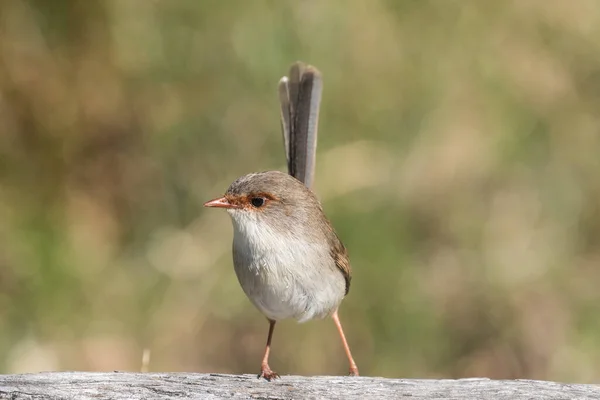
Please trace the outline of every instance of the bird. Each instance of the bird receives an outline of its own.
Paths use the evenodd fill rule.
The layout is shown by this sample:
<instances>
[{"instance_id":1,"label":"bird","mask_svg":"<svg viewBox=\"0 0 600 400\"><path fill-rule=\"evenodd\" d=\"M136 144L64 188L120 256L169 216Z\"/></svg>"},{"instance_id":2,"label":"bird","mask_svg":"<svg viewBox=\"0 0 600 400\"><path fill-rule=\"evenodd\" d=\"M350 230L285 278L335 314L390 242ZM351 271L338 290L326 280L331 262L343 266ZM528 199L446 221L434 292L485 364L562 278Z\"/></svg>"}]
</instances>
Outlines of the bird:
<instances>
[{"instance_id":1,"label":"bird","mask_svg":"<svg viewBox=\"0 0 600 400\"><path fill-rule=\"evenodd\" d=\"M358 376L359 372L346 339L338 314L339 305L349 292L352 274L348 253L325 214L317 197L311 189L314 179L318 120L322 89L322 75L316 67L298 61L292 64L288 75L279 80L280 115L288 172L268 171L248 174L240 177L231 184L223 196L206 202L204 207L225 208L231 218L233 229L232 253L235 273L244 292L251 302L270 321L267 342L258 377L270 381L280 376L269 367L269 357L274 329L277 321L293 318L300 322L331 316L338 330L349 364L349 375Z\"/></svg>"}]
</instances>

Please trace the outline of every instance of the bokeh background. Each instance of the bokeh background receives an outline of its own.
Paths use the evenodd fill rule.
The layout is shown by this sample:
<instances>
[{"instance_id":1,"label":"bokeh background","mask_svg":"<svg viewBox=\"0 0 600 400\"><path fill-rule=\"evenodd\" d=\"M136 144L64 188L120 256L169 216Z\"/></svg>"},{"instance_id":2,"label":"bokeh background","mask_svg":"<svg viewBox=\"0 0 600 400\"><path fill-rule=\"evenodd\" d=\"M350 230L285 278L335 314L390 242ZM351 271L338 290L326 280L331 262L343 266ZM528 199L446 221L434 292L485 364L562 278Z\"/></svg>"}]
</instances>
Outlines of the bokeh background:
<instances>
[{"instance_id":1,"label":"bokeh background","mask_svg":"<svg viewBox=\"0 0 600 400\"><path fill-rule=\"evenodd\" d=\"M585 382L600 380L600 3L593 0L458 1L396 0L301 1L91 0L0 1L0 373L48 370L129 370L258 373L268 323L245 297L234 275L230 252L232 229L226 212L201 207L204 201L220 195L237 176L254 171L285 168L275 84L298 58L321 68L325 82L320 125L316 190L350 254L354 270L353 286L339 313L362 374L392 377L455 377L532 378ZM277 324L271 366L282 374L346 374L347 363L333 323L326 320L297 325L293 320Z\"/></svg>"}]
</instances>

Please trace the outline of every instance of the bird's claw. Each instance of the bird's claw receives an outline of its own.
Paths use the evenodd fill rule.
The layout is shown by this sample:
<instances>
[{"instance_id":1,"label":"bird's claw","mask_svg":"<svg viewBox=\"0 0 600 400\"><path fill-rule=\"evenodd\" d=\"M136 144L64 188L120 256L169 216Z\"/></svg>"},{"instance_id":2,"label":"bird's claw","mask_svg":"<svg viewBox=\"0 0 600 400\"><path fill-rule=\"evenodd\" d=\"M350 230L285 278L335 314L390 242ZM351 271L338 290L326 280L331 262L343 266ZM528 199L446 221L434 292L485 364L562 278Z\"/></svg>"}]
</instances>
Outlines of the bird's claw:
<instances>
[{"instance_id":1,"label":"bird's claw","mask_svg":"<svg viewBox=\"0 0 600 400\"><path fill-rule=\"evenodd\" d=\"M268 365L261 367L261 371L257 378L259 378L257 379L263 378L269 381L280 378L279 374L271 370Z\"/></svg>"}]
</instances>

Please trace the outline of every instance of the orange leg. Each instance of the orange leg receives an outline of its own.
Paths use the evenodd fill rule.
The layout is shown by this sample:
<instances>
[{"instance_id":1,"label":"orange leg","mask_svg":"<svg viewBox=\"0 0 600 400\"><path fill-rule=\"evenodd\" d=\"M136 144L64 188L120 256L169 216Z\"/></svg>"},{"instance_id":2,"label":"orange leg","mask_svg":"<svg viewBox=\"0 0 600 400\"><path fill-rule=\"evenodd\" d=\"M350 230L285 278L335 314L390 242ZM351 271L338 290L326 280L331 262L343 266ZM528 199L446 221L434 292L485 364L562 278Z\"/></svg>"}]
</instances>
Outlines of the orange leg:
<instances>
[{"instance_id":1,"label":"orange leg","mask_svg":"<svg viewBox=\"0 0 600 400\"><path fill-rule=\"evenodd\" d=\"M274 379L279 378L279 375L275 372L271 370L268 364L268 360L270 351L271 343L272 338L276 321L272 320L269 320L270 325L269 328L268 337L265 351L263 359L261 365L261 371L257 378L263 377L268 381Z\"/></svg>"},{"instance_id":2,"label":"orange leg","mask_svg":"<svg viewBox=\"0 0 600 400\"><path fill-rule=\"evenodd\" d=\"M339 319L337 310L333 313L332 317L335 323L340 335L350 366L349 371L350 376L359 376L359 372L356 364L352 356L349 346L345 337L341 323Z\"/></svg>"}]
</instances>

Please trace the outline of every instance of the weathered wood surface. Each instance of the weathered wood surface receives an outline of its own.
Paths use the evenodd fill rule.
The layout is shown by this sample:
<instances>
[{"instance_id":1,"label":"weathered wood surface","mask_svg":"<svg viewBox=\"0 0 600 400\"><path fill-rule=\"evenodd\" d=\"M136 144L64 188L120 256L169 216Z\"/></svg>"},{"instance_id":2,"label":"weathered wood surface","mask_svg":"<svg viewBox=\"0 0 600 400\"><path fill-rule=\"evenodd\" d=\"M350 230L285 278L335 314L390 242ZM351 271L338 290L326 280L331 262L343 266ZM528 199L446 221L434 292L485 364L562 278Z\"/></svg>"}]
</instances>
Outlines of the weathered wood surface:
<instances>
[{"instance_id":1,"label":"weathered wood surface","mask_svg":"<svg viewBox=\"0 0 600 400\"><path fill-rule=\"evenodd\" d=\"M600 399L600 386L579 384L564 384L552 382L527 380L492 380L480 378L455 380L395 379L368 377L338 377L324 376L312 377L284 376L273 383L258 379L253 375L195 374L191 373L129 373L51 372L47 373L12 375L0 375L0 399L22 400L40 399L126 399L130 400L145 399L298 399L481 399L501 400L530 399Z\"/></svg>"}]
</instances>

